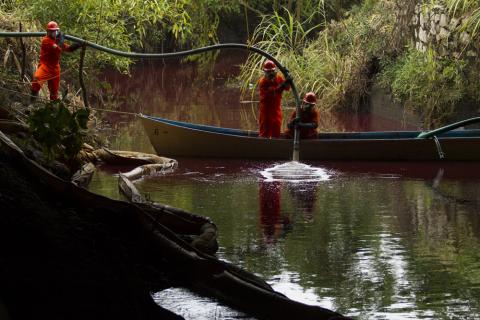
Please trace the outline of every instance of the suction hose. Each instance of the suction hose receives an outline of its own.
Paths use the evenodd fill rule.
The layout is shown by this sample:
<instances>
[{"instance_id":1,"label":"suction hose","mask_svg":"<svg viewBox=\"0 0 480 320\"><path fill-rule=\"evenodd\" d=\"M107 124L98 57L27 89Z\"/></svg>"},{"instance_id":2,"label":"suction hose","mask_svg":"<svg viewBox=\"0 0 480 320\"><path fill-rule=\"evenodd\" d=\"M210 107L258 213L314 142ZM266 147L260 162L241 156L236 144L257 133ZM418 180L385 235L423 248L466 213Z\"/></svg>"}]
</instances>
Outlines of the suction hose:
<instances>
[{"instance_id":1,"label":"suction hose","mask_svg":"<svg viewBox=\"0 0 480 320\"><path fill-rule=\"evenodd\" d=\"M290 76L289 71L274 57L268 53L256 47L243 44L231 43L218 44L195 49L182 51L171 53L144 53L126 52L106 47L81 38L70 35L65 35L65 39L67 39L79 43L97 50L118 56L129 58L165 59L170 58L175 58L203 53L209 51L223 49L239 49L254 52L263 56L271 60L277 65L280 70L286 77ZM0 32L0 37L41 37L47 34L44 32L5 32ZM296 126L294 133L294 141L292 159L294 161L299 161L299 140L300 136L298 126ZM292 79L291 88L295 99L296 107L296 111L297 118L300 118L300 108L301 102L295 85Z\"/></svg>"}]
</instances>

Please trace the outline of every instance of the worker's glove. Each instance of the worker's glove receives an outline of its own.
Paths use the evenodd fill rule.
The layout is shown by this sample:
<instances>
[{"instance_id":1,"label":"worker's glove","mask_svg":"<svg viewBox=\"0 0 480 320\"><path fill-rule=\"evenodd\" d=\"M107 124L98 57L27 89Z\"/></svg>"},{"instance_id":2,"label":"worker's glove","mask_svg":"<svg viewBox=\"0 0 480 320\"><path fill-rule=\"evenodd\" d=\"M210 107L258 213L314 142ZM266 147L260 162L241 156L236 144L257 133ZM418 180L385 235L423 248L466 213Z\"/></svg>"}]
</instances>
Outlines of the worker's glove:
<instances>
[{"instance_id":1,"label":"worker's glove","mask_svg":"<svg viewBox=\"0 0 480 320\"><path fill-rule=\"evenodd\" d=\"M299 118L295 118L291 120L287 125L288 128L292 130L296 127L299 122L300 124L300 120Z\"/></svg>"},{"instance_id":2,"label":"worker's glove","mask_svg":"<svg viewBox=\"0 0 480 320\"><path fill-rule=\"evenodd\" d=\"M56 37L58 45L62 46L64 43L65 38L65 34L61 31L60 30L57 34L57 37Z\"/></svg>"},{"instance_id":3,"label":"worker's glove","mask_svg":"<svg viewBox=\"0 0 480 320\"><path fill-rule=\"evenodd\" d=\"M282 90L283 90L287 87L292 83L292 78L289 76L288 76L285 81L280 84L279 89Z\"/></svg>"},{"instance_id":4,"label":"worker's glove","mask_svg":"<svg viewBox=\"0 0 480 320\"><path fill-rule=\"evenodd\" d=\"M74 43L69 47L72 52L80 48L81 46L81 44L76 42Z\"/></svg>"}]
</instances>

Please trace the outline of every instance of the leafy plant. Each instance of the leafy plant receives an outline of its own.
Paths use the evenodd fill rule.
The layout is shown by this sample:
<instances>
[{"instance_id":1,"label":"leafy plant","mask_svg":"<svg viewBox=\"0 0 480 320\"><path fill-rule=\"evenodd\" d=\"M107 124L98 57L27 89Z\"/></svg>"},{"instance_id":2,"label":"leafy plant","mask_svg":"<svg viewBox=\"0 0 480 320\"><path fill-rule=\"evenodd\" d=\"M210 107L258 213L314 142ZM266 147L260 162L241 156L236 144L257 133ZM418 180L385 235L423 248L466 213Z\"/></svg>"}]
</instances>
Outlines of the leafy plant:
<instances>
[{"instance_id":1,"label":"leafy plant","mask_svg":"<svg viewBox=\"0 0 480 320\"><path fill-rule=\"evenodd\" d=\"M260 48L265 50L273 55L289 69L301 94L308 91L313 91L317 93L318 105L323 111L342 108L357 109L363 97L367 94L372 75L371 69L374 61L390 54L388 50L395 23L395 17L390 3L372 0L362 2L361 6L353 6L344 19L338 22L332 21L328 23L324 20L319 24L311 26L311 21L318 21L318 16L326 17L324 6L319 6L317 11L313 13L311 17L303 21L296 20L290 12L286 11L286 17L282 17L278 12L270 16L265 16L255 31L253 42ZM253 83L252 79L258 78L262 59L252 55L244 67L241 75L244 85L244 93L248 89L247 84Z\"/></svg>"},{"instance_id":2,"label":"leafy plant","mask_svg":"<svg viewBox=\"0 0 480 320\"><path fill-rule=\"evenodd\" d=\"M307 45L309 38L313 36L313 32L321 27L320 25L309 26L312 17L319 12L315 12L306 20L302 21L296 20L294 16L288 9L284 8L284 16L275 11L272 15L267 15L263 16L262 20L255 30L252 39L255 46L263 50L276 57L285 66L289 68L295 79L299 78L297 71L301 71L301 68L295 68L302 64L302 57L303 51ZM256 83L256 79L260 76L259 71L264 60L264 56L256 55L250 55L247 61L243 66L240 77L243 81L243 92L245 92L250 88L249 83Z\"/></svg>"},{"instance_id":3,"label":"leafy plant","mask_svg":"<svg viewBox=\"0 0 480 320\"><path fill-rule=\"evenodd\" d=\"M426 53L421 52L415 49L410 49L405 55L396 61L385 64L383 73L380 77L380 82L383 86L390 87L394 98L404 103L406 107L419 112L423 115L425 126L436 126L442 124L452 113L456 104L465 98L465 90L468 86L463 70L467 64L464 61L438 57L433 49L428 49Z\"/></svg>"},{"instance_id":4,"label":"leafy plant","mask_svg":"<svg viewBox=\"0 0 480 320\"><path fill-rule=\"evenodd\" d=\"M69 162L77 155L83 143L85 136L85 132L89 115L89 109L79 109L73 112L68 109L64 102L60 100L47 103L42 107L34 111L28 118L28 122L32 135L40 144L46 157L51 160L56 159L61 159Z\"/></svg>"},{"instance_id":5,"label":"leafy plant","mask_svg":"<svg viewBox=\"0 0 480 320\"><path fill-rule=\"evenodd\" d=\"M447 6L452 14L460 14L469 13L465 18L464 24L464 28L471 31L473 35L476 35L480 26L480 2L476 0L444 0Z\"/></svg>"}]
</instances>

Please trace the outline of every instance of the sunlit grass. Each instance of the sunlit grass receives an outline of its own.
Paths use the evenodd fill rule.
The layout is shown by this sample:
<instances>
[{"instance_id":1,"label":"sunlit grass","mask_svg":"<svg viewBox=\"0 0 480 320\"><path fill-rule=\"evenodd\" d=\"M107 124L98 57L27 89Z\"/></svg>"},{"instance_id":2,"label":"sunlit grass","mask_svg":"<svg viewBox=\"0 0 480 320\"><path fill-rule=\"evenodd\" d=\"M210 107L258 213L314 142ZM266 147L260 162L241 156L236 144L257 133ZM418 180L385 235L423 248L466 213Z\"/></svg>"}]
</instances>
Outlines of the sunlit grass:
<instances>
[{"instance_id":1,"label":"sunlit grass","mask_svg":"<svg viewBox=\"0 0 480 320\"><path fill-rule=\"evenodd\" d=\"M349 16L340 22L324 22L312 26L310 17L303 21L297 21L287 9L283 15L277 12L269 16L265 16L254 32L252 44L268 52L277 58L289 71L300 94L310 91L317 93L318 101L317 106L323 111L328 111L336 109L348 109L355 110L359 107L361 100L367 93L367 88L369 84L368 71L370 60L377 55L383 55L392 29L389 25L391 18L382 16L372 4L367 5L354 9ZM251 87L261 75L261 66L263 58L252 55L242 69L241 77L243 81L243 95L254 95L255 86ZM324 8L320 6L315 14L324 16Z\"/></svg>"}]
</instances>

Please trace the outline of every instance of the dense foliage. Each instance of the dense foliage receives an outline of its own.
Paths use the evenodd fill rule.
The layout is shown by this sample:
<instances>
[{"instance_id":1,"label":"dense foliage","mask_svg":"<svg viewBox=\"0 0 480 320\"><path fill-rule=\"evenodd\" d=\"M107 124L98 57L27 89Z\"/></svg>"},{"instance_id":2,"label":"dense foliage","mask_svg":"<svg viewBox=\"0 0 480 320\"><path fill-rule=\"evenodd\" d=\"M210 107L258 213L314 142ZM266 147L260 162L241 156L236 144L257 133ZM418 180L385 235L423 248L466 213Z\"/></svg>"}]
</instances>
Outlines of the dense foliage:
<instances>
[{"instance_id":1,"label":"dense foliage","mask_svg":"<svg viewBox=\"0 0 480 320\"><path fill-rule=\"evenodd\" d=\"M445 0L445 2L448 7L453 15L467 14L467 18L465 22L464 28L470 30L476 34L480 26L480 2L477 0Z\"/></svg>"},{"instance_id":2,"label":"dense foliage","mask_svg":"<svg viewBox=\"0 0 480 320\"><path fill-rule=\"evenodd\" d=\"M312 17L302 21L295 20L292 14L286 10L286 18L279 18L277 13L271 16L265 16L257 28L253 40L256 45L276 55L279 61L285 64L292 73L300 92L314 91L319 95L320 101L319 106L324 109L343 108L341 107L357 108L367 89L370 79L370 68L374 60L385 56L393 50L391 44L394 25L394 14L384 14L393 8L388 2L366 1L360 6L353 6L346 17L341 21L324 21L309 28L304 27L310 24ZM242 74L242 78L249 82L254 82L254 78L259 76L260 65L263 59L257 56L251 56ZM323 17L325 13L321 7L315 14Z\"/></svg>"},{"instance_id":3,"label":"dense foliage","mask_svg":"<svg viewBox=\"0 0 480 320\"><path fill-rule=\"evenodd\" d=\"M289 69L300 92L313 91L319 95L321 109L327 110L343 108L357 110L379 77L381 85L409 108L421 112L428 126L441 122L464 101L479 101L480 81L477 75L480 65L475 59L480 53L477 43L480 24L480 3L476 0L312 0L239 0L132 0L127 3L119 0L66 0L61 3L51 0L5 0L0 5L0 18L11 21L9 29L18 29L16 22L21 19L26 30L41 30L47 21L57 20L65 32L114 48L127 51L164 52L203 46L219 42L219 32L228 32L219 28L230 23L243 32L245 41L271 53ZM469 34L469 44L457 55L440 54L440 49L427 43L428 50L417 50L414 37L413 8L419 7L425 12L436 6L443 6L448 9L448 15L462 21L454 32ZM127 73L131 60L89 50L84 64L90 75L104 66L113 66ZM243 67L241 76L244 91L254 95L251 84L258 79L263 58L253 54ZM78 54L62 59L67 68L75 69L78 64ZM212 54L193 58L209 68ZM443 90L441 94L430 94L430 90ZM27 50L37 47L27 42Z\"/></svg>"},{"instance_id":4,"label":"dense foliage","mask_svg":"<svg viewBox=\"0 0 480 320\"><path fill-rule=\"evenodd\" d=\"M384 66L379 82L385 87L390 89L395 99L401 101L406 107L421 114L426 127L434 127L452 121L451 117L460 112L463 105L474 104L480 102L480 79L477 74L480 67L477 57L480 53L479 46L477 45L478 37L477 29L480 21L478 17L480 5L477 1L457 0L448 0L444 2L436 1L429 3L422 3L421 7L425 12L433 8L445 5L449 10L450 17L458 19L459 23L450 36L453 40L443 43L430 43L426 50L417 50L413 41L409 42L408 49L404 51L398 56L390 57L381 62ZM456 43L454 33L460 34L460 40ZM445 51L445 43L450 47Z\"/></svg>"},{"instance_id":5,"label":"dense foliage","mask_svg":"<svg viewBox=\"0 0 480 320\"><path fill-rule=\"evenodd\" d=\"M425 121L433 126L441 124L450 116L454 109L456 104L462 100L467 86L467 82L463 75L463 70L466 64L462 61L453 61L449 59L439 59L433 50L429 49L426 54L414 49L410 49L407 53L395 61L385 65L384 71L380 78L382 83L386 86L390 86L394 97L404 102L406 107L423 114Z\"/></svg>"},{"instance_id":6,"label":"dense foliage","mask_svg":"<svg viewBox=\"0 0 480 320\"><path fill-rule=\"evenodd\" d=\"M89 115L89 110L84 108L71 112L63 101L58 100L46 104L42 107L35 110L28 119L29 127L34 138L39 142L43 149L44 153L48 159L62 159L70 162L78 153L84 141L85 136L85 132Z\"/></svg>"},{"instance_id":7,"label":"dense foliage","mask_svg":"<svg viewBox=\"0 0 480 320\"><path fill-rule=\"evenodd\" d=\"M457 17L460 22L454 32L468 34L469 42L457 53L445 53L445 47L428 46L426 50L417 50L414 35L415 26L412 21L417 8L425 12L441 5L440 1L426 2L411 0L407 1L387 0L366 0L345 8L346 12L338 21L324 19L328 15L324 6L319 6L312 16L299 20L295 14L287 10L264 16L254 32L252 42L275 55L291 72L300 92L313 91L319 95L320 101L319 106L324 110L347 108L355 110L361 105L373 84L378 82L409 109L420 113L427 128L446 122L462 103L479 101L480 80L478 76L479 64L475 58L480 52L475 44L480 23L480 6L477 1L461 0L449 0L444 3L451 17ZM244 66L241 77L246 84L254 83L259 76L263 58L252 55ZM248 86L244 85L244 91L248 93ZM323 22L317 18L324 17ZM313 21L318 23L312 26Z\"/></svg>"}]
</instances>

